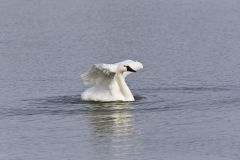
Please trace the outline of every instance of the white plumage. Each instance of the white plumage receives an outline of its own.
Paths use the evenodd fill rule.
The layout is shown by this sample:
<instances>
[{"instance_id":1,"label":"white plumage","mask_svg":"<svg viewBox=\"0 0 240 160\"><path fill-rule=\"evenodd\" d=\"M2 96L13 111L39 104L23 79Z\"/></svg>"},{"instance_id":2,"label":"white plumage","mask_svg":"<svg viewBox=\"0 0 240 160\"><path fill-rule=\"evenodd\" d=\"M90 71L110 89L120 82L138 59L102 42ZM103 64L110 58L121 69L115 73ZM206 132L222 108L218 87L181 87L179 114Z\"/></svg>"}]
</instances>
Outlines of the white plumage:
<instances>
[{"instance_id":1,"label":"white plumage","mask_svg":"<svg viewBox=\"0 0 240 160\"><path fill-rule=\"evenodd\" d=\"M95 64L91 67L89 71L81 75L85 85L91 85L92 87L84 91L81 96L82 100L87 101L134 101L134 98L132 94L125 81L126 76L143 68L143 67L142 63L135 61L130 60L126 60L121 62L113 64Z\"/></svg>"}]
</instances>

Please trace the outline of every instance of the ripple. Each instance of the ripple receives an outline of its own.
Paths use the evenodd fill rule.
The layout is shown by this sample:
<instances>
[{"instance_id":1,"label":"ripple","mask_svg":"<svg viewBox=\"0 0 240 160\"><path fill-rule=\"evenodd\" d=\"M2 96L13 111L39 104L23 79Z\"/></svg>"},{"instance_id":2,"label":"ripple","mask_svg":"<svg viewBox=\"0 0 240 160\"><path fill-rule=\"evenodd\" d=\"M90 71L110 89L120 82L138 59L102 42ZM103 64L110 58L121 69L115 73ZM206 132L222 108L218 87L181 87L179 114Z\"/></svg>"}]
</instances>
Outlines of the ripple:
<instances>
[{"instance_id":1,"label":"ripple","mask_svg":"<svg viewBox=\"0 0 240 160\"><path fill-rule=\"evenodd\" d=\"M186 91L201 92L220 92L225 91L236 90L236 88L226 87L195 87L183 86L181 87L160 87L152 88L148 88L138 89L141 91L151 91L149 90L154 91Z\"/></svg>"},{"instance_id":2,"label":"ripple","mask_svg":"<svg viewBox=\"0 0 240 160\"><path fill-rule=\"evenodd\" d=\"M88 114L94 112L104 113L113 112L120 112L132 110L132 104L134 104L134 102L120 102L122 101L116 102L93 102L82 101L81 99L81 95L66 95L62 96L56 96L43 98L31 99L26 99L21 102L25 103L23 108L14 108L7 110L4 114L8 116L19 116L40 115L38 114L47 115L71 115ZM147 97L136 96L136 102L141 101Z\"/></svg>"},{"instance_id":3,"label":"ripple","mask_svg":"<svg viewBox=\"0 0 240 160\"><path fill-rule=\"evenodd\" d=\"M111 105L118 104L124 104L129 102L116 101L118 102L104 102L86 101L82 101L81 99L81 95L67 95L65 96L57 96L44 98L34 99L27 99L22 101L27 101L31 103L38 104L91 104L108 105L113 104ZM144 100L147 97L140 96L138 95L134 96L134 97L136 101L135 102Z\"/></svg>"}]
</instances>

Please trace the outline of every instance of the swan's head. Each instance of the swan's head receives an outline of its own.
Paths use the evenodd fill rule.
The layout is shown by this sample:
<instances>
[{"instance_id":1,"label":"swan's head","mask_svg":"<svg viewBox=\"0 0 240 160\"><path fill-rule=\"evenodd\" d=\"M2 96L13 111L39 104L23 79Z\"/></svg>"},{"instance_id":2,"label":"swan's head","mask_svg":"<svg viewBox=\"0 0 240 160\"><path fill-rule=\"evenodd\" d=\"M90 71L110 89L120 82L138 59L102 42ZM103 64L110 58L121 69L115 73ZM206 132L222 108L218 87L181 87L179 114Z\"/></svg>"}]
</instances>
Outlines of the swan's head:
<instances>
[{"instance_id":1,"label":"swan's head","mask_svg":"<svg viewBox=\"0 0 240 160\"><path fill-rule=\"evenodd\" d=\"M136 72L136 70L135 70L128 65L126 64L120 64L118 67L118 72L122 73L125 72Z\"/></svg>"},{"instance_id":2,"label":"swan's head","mask_svg":"<svg viewBox=\"0 0 240 160\"><path fill-rule=\"evenodd\" d=\"M138 62L139 61L126 60L125 61L118 63L118 71L122 73L128 73L135 72L143 68L143 67L142 63Z\"/></svg>"}]
</instances>

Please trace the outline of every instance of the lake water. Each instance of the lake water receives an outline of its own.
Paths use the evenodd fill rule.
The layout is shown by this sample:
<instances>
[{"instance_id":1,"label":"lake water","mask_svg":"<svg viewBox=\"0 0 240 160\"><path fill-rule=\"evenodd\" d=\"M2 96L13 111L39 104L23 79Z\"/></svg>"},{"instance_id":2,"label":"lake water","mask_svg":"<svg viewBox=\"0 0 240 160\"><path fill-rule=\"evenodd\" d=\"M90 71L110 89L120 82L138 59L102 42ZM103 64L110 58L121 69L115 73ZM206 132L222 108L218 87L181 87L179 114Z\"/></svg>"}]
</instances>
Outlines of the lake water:
<instances>
[{"instance_id":1,"label":"lake water","mask_svg":"<svg viewBox=\"0 0 240 160\"><path fill-rule=\"evenodd\" d=\"M240 1L234 0L125 0L118 1L106 0L97 1L90 0L0 0L0 130L0 160L7 160L179 160L240 160L240 16ZM85 103L80 100L81 93L86 89L79 76L95 63L114 63L127 59L138 60L144 64L144 69L128 77L127 81L136 98L136 102L126 103Z\"/></svg>"}]
</instances>

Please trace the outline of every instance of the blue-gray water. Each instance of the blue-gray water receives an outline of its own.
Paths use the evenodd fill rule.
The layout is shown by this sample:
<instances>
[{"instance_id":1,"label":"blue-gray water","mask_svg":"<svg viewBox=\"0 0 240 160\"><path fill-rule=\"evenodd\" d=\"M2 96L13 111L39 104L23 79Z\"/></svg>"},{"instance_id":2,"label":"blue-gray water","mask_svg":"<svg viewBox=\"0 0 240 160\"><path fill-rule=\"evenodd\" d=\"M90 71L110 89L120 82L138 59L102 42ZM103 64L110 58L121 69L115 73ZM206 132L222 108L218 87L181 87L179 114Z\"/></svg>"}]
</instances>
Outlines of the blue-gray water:
<instances>
[{"instance_id":1,"label":"blue-gray water","mask_svg":"<svg viewBox=\"0 0 240 160\"><path fill-rule=\"evenodd\" d=\"M6 0L0 0L0 160L7 160L149 160L240 160L240 154L240 9L240 2L236 0L123 0L119 1L105 0ZM80 96L85 87L81 81L80 75L96 62L115 63L127 59L138 60L144 64L144 69L135 74L128 77L128 83L137 100L131 103L85 103L80 101Z\"/></svg>"}]
</instances>

